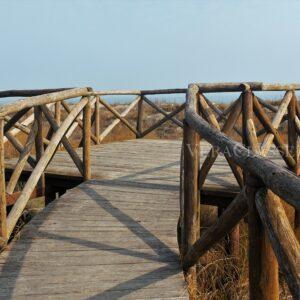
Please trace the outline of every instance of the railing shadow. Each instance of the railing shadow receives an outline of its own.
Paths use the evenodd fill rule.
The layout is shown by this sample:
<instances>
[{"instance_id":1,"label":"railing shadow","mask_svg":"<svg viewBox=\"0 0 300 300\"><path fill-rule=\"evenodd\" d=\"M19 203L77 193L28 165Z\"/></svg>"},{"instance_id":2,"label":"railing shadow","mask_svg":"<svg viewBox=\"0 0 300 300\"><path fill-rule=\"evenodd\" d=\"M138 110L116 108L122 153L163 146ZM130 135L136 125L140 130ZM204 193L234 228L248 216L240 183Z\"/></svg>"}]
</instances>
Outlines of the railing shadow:
<instances>
[{"instance_id":1,"label":"railing shadow","mask_svg":"<svg viewBox=\"0 0 300 300\"><path fill-rule=\"evenodd\" d=\"M82 185L77 188L83 192L98 205L112 216L119 222L127 227L133 234L139 238L157 254L146 253L142 250L128 249L125 247L118 247L103 243L81 239L44 231L39 228L43 223L35 224L36 230L32 236L33 240L36 236L48 239L64 241L86 247L118 254L119 255L129 256L149 260L149 262L157 262L164 263L163 266L145 273L132 279L126 280L94 296L89 299L117 299L141 289L145 288L157 282L177 274L181 271L179 265L173 262L179 262L178 254L146 228L112 203L92 187L96 184L96 181L92 181L92 185L88 184ZM11 251L2 269L1 277L10 277L11 279L10 287L5 287L5 298L10 299L13 295L14 289L21 270L22 266L27 254L30 249L31 243L27 240L24 247L21 252L22 256L18 258L17 264ZM50 215L57 202L53 201L46 209L43 213L44 221ZM14 265L14 279L10 276L11 269L11 265ZM152 188L160 188L158 185ZM47 284L47 281L41 284ZM45 266L45 272L47 271Z\"/></svg>"}]
</instances>

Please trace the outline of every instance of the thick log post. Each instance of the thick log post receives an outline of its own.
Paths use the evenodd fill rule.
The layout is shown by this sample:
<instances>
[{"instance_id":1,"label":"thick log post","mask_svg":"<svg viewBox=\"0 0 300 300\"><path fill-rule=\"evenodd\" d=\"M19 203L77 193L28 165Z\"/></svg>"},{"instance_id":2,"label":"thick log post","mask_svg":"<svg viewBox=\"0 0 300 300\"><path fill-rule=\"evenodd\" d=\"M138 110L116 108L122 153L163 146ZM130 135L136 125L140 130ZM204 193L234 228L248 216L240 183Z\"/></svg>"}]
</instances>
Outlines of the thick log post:
<instances>
[{"instance_id":1,"label":"thick log post","mask_svg":"<svg viewBox=\"0 0 300 300\"><path fill-rule=\"evenodd\" d=\"M56 102L55 105L55 110L54 108L55 115L55 119L58 126L60 126L61 120L61 102ZM62 147L60 144L59 149L63 148ZM52 132L53 134L53 130L51 130ZM50 129L49 130L50 132Z\"/></svg>"},{"instance_id":2,"label":"thick log post","mask_svg":"<svg viewBox=\"0 0 300 300\"><path fill-rule=\"evenodd\" d=\"M256 204L262 221L265 227L281 268L281 272L285 275L285 280L289 287L291 293L295 299L300 299L300 270L299 266L300 256L300 246L296 237L294 234L292 227L285 212L285 209L280 198L276 196L269 197L268 194L272 192L263 188L256 194Z\"/></svg>"},{"instance_id":3,"label":"thick log post","mask_svg":"<svg viewBox=\"0 0 300 300\"><path fill-rule=\"evenodd\" d=\"M297 174L298 174L298 167L299 169L298 160L299 150L297 141L298 137L295 120L296 120L296 110L297 100L296 96L295 91L293 91L293 95L288 107L288 146L290 154L291 154L296 162L296 166L294 170L291 170ZM300 212L299 210L295 210L295 220L294 224L296 237L297 237L298 241L300 241Z\"/></svg>"},{"instance_id":4,"label":"thick log post","mask_svg":"<svg viewBox=\"0 0 300 300\"><path fill-rule=\"evenodd\" d=\"M199 141L199 135L184 121L184 235L183 258L200 236L200 194L198 188L199 157L200 152L199 149L200 144ZM196 271L196 265L187 269L187 279L189 291L192 298L195 297L197 288Z\"/></svg>"},{"instance_id":5,"label":"thick log post","mask_svg":"<svg viewBox=\"0 0 300 300\"><path fill-rule=\"evenodd\" d=\"M99 138L100 136L100 108L99 97L96 98L95 107L95 124L94 122L95 129L94 127L95 131L95 135L97 140L97 144L101 143L100 142Z\"/></svg>"},{"instance_id":6,"label":"thick log post","mask_svg":"<svg viewBox=\"0 0 300 300\"><path fill-rule=\"evenodd\" d=\"M249 260L249 299L279 299L278 263L275 256L267 236L265 232L256 207L255 200L256 193L262 185L262 183L248 173L245 173L245 192L247 199L249 212L248 217L249 250L248 256ZM252 151L257 153L259 148L258 147L255 129L253 119L253 96L252 92L246 84L245 87L242 98L243 104L242 110L243 118L243 139L246 146L250 147Z\"/></svg>"},{"instance_id":7,"label":"thick log post","mask_svg":"<svg viewBox=\"0 0 300 300\"><path fill-rule=\"evenodd\" d=\"M38 162L41 158L44 152L43 137L43 127L42 112L41 107L37 106L35 107L34 108L34 116L37 123L37 133L35 139L36 163L37 162L38 164ZM45 176L43 172L37 184L37 197L40 197L44 195L45 187Z\"/></svg>"},{"instance_id":8,"label":"thick log post","mask_svg":"<svg viewBox=\"0 0 300 300\"><path fill-rule=\"evenodd\" d=\"M138 102L137 113L137 120L136 129L139 134L140 135L136 135L136 138L140 138L143 130L143 118L144 112L143 97L141 97Z\"/></svg>"},{"instance_id":9,"label":"thick log post","mask_svg":"<svg viewBox=\"0 0 300 300\"><path fill-rule=\"evenodd\" d=\"M237 258L239 257L240 241L240 228L238 223L230 232L229 235L229 244L228 251L230 255Z\"/></svg>"},{"instance_id":10,"label":"thick log post","mask_svg":"<svg viewBox=\"0 0 300 300\"><path fill-rule=\"evenodd\" d=\"M56 102L55 105L55 119L58 126L60 126L61 122L61 102Z\"/></svg>"},{"instance_id":11,"label":"thick log post","mask_svg":"<svg viewBox=\"0 0 300 300\"><path fill-rule=\"evenodd\" d=\"M4 152L4 120L2 117L0 120L0 198L0 249L4 246L8 238L7 235L6 212L6 198L5 185L5 181Z\"/></svg>"},{"instance_id":12,"label":"thick log post","mask_svg":"<svg viewBox=\"0 0 300 300\"><path fill-rule=\"evenodd\" d=\"M88 180L91 179L91 164L90 160L91 144L91 105L89 100L85 106L83 110L83 158L84 176L84 180Z\"/></svg>"}]
</instances>

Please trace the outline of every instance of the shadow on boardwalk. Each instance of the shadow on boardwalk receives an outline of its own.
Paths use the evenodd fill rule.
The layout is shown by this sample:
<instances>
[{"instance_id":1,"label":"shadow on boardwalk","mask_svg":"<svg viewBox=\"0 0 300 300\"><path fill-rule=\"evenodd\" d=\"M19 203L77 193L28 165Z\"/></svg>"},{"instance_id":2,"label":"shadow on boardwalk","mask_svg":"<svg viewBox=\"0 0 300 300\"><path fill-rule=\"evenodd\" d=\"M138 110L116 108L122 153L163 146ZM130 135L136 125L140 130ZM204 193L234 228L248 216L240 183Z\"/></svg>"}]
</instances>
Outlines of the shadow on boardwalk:
<instances>
[{"instance_id":1,"label":"shadow on boardwalk","mask_svg":"<svg viewBox=\"0 0 300 300\"><path fill-rule=\"evenodd\" d=\"M36 224L36 232L27 234L26 229L24 235L19 242L15 242L2 267L1 278L9 278L9 283L6 287L1 285L1 295L5 295L6 298L12 298L15 292L15 288L23 263L26 259L27 252L30 252L31 242L35 242L35 238L39 237L41 243L46 240L61 241L80 246L119 255L139 258L150 263L155 262L162 263L158 268L124 281L118 282L114 285L90 297L90 299L118 299L134 293L139 290L146 288L158 282L180 273L181 273L178 260L178 254L157 236L132 217L116 204L101 193L101 189L105 189L105 186L118 186L137 189L142 192L143 186L139 183L106 180L101 182L93 181L83 184L76 188L77 191L86 195L81 197L95 203L107 214L114 218L116 223L124 225L127 228L131 235L136 237L149 247L156 254L145 253L140 249L131 249L126 247L120 247L97 241L89 240L48 231L45 229L38 228L43 224L43 220L40 225ZM51 211L59 208L62 201L69 201L68 192L59 200L54 201L42 212L44 221L56 213ZM18 243L22 243L23 247L17 261L15 259L14 248ZM159 185L146 184L146 189L158 189ZM26 294L35 293L35 291L30 291L30 278L26 287L28 290ZM47 274L47 261L44 261L41 266ZM42 285L46 286L48 281L43 281ZM101 280L99 283L99 290L101 290ZM182 290L180 290L183 296L186 293ZM86 293L92 295L93 291ZM112 279L114 274L109 274ZM14 276L11 276L12 269ZM23 241L26 237L26 242Z\"/></svg>"}]
</instances>

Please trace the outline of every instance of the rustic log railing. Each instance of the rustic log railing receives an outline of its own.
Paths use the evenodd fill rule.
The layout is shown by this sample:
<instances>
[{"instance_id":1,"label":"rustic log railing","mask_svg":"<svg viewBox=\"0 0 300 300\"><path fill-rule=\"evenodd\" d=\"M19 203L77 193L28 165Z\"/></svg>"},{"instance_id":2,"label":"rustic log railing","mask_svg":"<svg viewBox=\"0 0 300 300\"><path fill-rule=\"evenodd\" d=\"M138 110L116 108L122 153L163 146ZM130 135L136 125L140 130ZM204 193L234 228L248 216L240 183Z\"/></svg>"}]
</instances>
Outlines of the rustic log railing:
<instances>
[{"instance_id":1,"label":"rustic log railing","mask_svg":"<svg viewBox=\"0 0 300 300\"><path fill-rule=\"evenodd\" d=\"M171 121L179 127L183 128L182 122L177 119L175 116L185 109L185 103L182 104L172 112L167 112L160 107L154 102L149 99L146 95L158 95L185 94L187 89L161 89L159 90L114 90L98 91L94 91L90 94L97 95L99 98L99 102L113 114L117 119L108 127L105 130L99 137L99 142L103 141L103 140L111 131L117 124L122 123L135 134L137 138L142 138L149 134L168 121ZM125 110L123 113L118 113L114 108L101 98L101 96L108 96L110 95L135 95L135 98ZM143 129L144 107L146 103L155 110L164 116L163 118L152 125L148 129ZM128 113L137 106L137 114L136 127L132 126L125 118Z\"/></svg>"},{"instance_id":2,"label":"rustic log railing","mask_svg":"<svg viewBox=\"0 0 300 300\"><path fill-rule=\"evenodd\" d=\"M29 200L30 199L45 195L45 173L46 169L58 150L64 149L69 154L84 180L91 179L91 170L90 153L92 144L100 144L112 131L120 123L124 124L138 139L145 136L169 120L181 128L183 123L174 117L185 108L185 104L181 105L172 112L168 113L152 101L148 99L146 95L163 94L172 94L185 93L187 89L178 89L139 91L94 91L90 88L68 88L66 89L22 90L13 90L0 92L0 98L9 97L19 97L26 96L27 98L11 102L0 107L0 184L1 188L0 213L0 244L4 246L12 234L16 224ZM8 141L20 153L17 162L7 183L5 177L5 146ZM110 95L132 95L136 97L121 114L111 105L101 97ZM162 115L162 119L143 131L143 114L145 102ZM116 119L100 133L100 113L101 109L107 109ZM15 191L18 183L27 163L32 167L31 174L21 191ZM82 138L78 145L70 139L78 126L82 131ZM137 107L137 116L136 125L129 122L125 117ZM26 135L26 140L23 146L17 135L21 132ZM76 146L83 147L82 159L75 150ZM12 207L8 215L6 210L8 205ZM67 103L68 99L73 99L74 104ZM82 98L76 102L77 97ZM47 135L44 130L48 130Z\"/></svg>"},{"instance_id":3,"label":"rustic log railing","mask_svg":"<svg viewBox=\"0 0 300 300\"><path fill-rule=\"evenodd\" d=\"M0 107L0 239L4 245L11 235L17 222L30 198L44 196L45 184L45 171L57 151L64 148L69 154L84 180L92 178L90 156L91 144L100 144L118 124L122 123L138 138L144 137L168 121L172 122L183 129L184 135L182 162L184 172L181 176L182 188L180 227L180 246L183 259L183 264L192 292L196 287L196 263L200 257L225 235L229 234L231 238L231 254L238 255L239 247L239 222L248 212L249 238L249 261L250 299L266 299L272 295L272 299L278 297L278 271L277 260L293 296L298 299L300 293L299 266L300 247L298 242L300 229L300 180L295 174L299 175L299 154L298 141L300 130L300 111L295 91L300 89L300 84L286 85L277 85L257 83L229 83L225 84L193 84L187 89L94 91L90 88L75 88L48 90L0 91L0 97L29 97ZM200 237L200 193L206 178L219 153L223 153L241 190L215 224ZM167 112L150 99L147 95L184 94L187 92L187 101L171 112ZM212 92L241 92L239 98L223 111L208 99L207 94ZM4 145L9 141L19 153L18 161L7 183L5 177ZM101 97L110 95L131 95L135 97L123 112L119 112ZM266 102L254 94L255 91L287 91L278 107ZM162 119L144 130L143 124L145 103L150 106L162 115ZM287 168L280 167L264 157L271 150L272 142L276 146ZM83 147L83 158L79 157L74 145L70 140L72 134L78 127L82 129L82 136L79 146ZM100 132L100 109L107 109L115 118L110 125ZM17 183L27 163L32 167L32 172L21 192L16 190ZM293 230L283 208L281 198L296 209ZM206 139L213 147L200 166L200 139ZM279 130L286 122L288 129L288 145L286 145ZM137 109L136 123L129 122L126 117L133 109ZM17 137L20 131L27 136L24 146ZM176 115L186 108L184 121L179 120ZM263 127L256 131L254 115ZM65 100L79 98L81 99L71 105ZM14 204L7 216L7 204ZM48 134L44 134L46 121L49 127ZM230 137L233 133L239 138L237 142ZM274 115L272 121L266 109ZM242 114L242 128L238 121Z\"/></svg>"},{"instance_id":4,"label":"rustic log railing","mask_svg":"<svg viewBox=\"0 0 300 300\"><path fill-rule=\"evenodd\" d=\"M27 98L5 105L0 108L0 115L1 171L1 213L0 217L1 227L0 235L3 243L5 243L11 235L18 220L22 214L25 207L32 194L36 197L43 195L45 188L45 169L58 149L60 142L64 145L84 179L90 179L90 168L89 155L91 126L90 125L91 103L95 101L95 97L89 95L91 89L87 88L79 88L77 89L70 89ZM84 114L83 143L83 159L80 158L71 145L65 134L70 133L72 124L83 110ZM18 151L20 155L10 178L6 186L5 173L4 148L5 136ZM8 215L6 215L6 199L11 196L15 196L15 190L19 179L27 161L33 169L30 176L21 192L17 192L17 199ZM10 132L10 129L32 108L34 113L30 117L32 125L31 128L27 127L30 123L29 121L27 125L21 124L17 125L26 128L27 138L24 147L15 135ZM57 108L57 103L71 98L82 97L73 107L62 123L56 108L54 116L49 107L54 106ZM47 135L47 140L43 136L43 114L50 125L50 129ZM35 145L35 158L31 153Z\"/></svg>"},{"instance_id":5,"label":"rustic log railing","mask_svg":"<svg viewBox=\"0 0 300 300\"><path fill-rule=\"evenodd\" d=\"M300 299L300 257L299 234L300 188L299 167L299 150L298 143L300 110L295 91L300 89L300 84L278 85L255 83L230 83L228 84L192 84L188 87L185 113L183 147L183 166L181 202L180 226L179 230L183 269L186 273L191 293L193 296L197 287L196 263L202 255L227 234L231 234L232 254L238 255L239 232L238 225L241 219L248 213L249 247L249 291L250 299L279 299L278 266L284 275L287 284L294 299ZM208 173L219 153L223 153L239 185L241 190L215 224L206 230L200 238L200 192ZM212 92L241 92L240 96L226 111L222 111L211 103L204 94ZM279 106L274 106L263 101L254 94L255 91L287 91ZM286 165L286 169L265 158L270 149L273 141ZM212 149L199 168L200 139L204 139L212 145ZM282 204L282 199L295 209L295 228L290 224ZM279 131L279 126L288 121L288 146L286 146ZM231 136L234 130L241 135L241 141L235 141ZM254 115L262 126L260 132L256 131ZM270 110L275 114L272 121L264 108ZM238 118L242 114L242 129L238 128ZM265 134L261 142L258 142L258 136Z\"/></svg>"}]
</instances>

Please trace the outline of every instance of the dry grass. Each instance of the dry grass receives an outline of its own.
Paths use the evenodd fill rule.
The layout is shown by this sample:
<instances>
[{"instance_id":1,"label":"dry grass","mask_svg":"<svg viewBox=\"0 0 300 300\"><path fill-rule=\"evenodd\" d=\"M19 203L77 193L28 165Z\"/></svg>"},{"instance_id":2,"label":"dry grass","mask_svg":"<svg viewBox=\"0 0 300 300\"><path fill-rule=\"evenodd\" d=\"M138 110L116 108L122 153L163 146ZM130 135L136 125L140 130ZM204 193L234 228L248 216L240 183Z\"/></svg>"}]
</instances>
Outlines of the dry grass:
<instances>
[{"instance_id":1,"label":"dry grass","mask_svg":"<svg viewBox=\"0 0 300 300\"><path fill-rule=\"evenodd\" d=\"M207 300L228 299L236 300L245 299L249 299L248 288L249 283L248 280L248 233L247 224L242 221L240 224L240 250L238 258L230 256L226 253L226 248L225 239L217 244L202 257L197 267L197 276L199 288L198 289L198 298ZM292 299L292 297L281 273L279 278L280 284L280 299Z\"/></svg>"}]
</instances>

